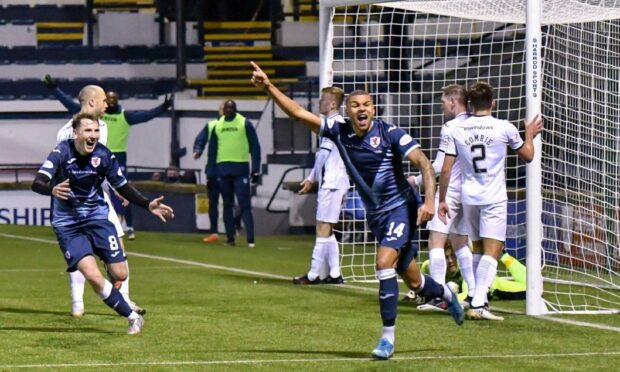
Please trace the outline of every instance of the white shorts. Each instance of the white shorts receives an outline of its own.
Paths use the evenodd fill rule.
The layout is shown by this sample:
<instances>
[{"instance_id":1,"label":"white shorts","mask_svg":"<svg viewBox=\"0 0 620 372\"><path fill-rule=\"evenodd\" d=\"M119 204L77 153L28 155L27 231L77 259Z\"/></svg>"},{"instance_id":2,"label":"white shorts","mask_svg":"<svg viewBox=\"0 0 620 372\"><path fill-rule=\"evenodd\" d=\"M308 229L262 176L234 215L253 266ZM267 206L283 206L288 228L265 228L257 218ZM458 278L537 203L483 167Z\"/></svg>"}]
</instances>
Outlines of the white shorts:
<instances>
[{"instance_id":1,"label":"white shorts","mask_svg":"<svg viewBox=\"0 0 620 372\"><path fill-rule=\"evenodd\" d=\"M506 237L507 217L507 200L493 204L485 205L467 205L463 204L463 218L468 228L468 234L471 241L478 241L482 238L489 238L504 242Z\"/></svg>"},{"instance_id":2,"label":"white shorts","mask_svg":"<svg viewBox=\"0 0 620 372\"><path fill-rule=\"evenodd\" d=\"M114 226L116 230L118 237L121 238L125 235L122 226L114 208L107 191L104 191L104 201L107 203L109 211L108 214L108 219Z\"/></svg>"},{"instance_id":3,"label":"white shorts","mask_svg":"<svg viewBox=\"0 0 620 372\"><path fill-rule=\"evenodd\" d=\"M342 204L348 189L325 189L321 188L318 192L317 201L317 205L316 220L318 221L335 224L339 222Z\"/></svg>"},{"instance_id":4,"label":"white shorts","mask_svg":"<svg viewBox=\"0 0 620 372\"><path fill-rule=\"evenodd\" d=\"M435 200L435 214L431 221L427 222L426 228L431 231L447 234L467 235L468 231L463 218L462 206L459 200L448 197L445 198L449 208L449 216L445 225L439 218L438 212L439 202L439 197L437 196Z\"/></svg>"}]
</instances>

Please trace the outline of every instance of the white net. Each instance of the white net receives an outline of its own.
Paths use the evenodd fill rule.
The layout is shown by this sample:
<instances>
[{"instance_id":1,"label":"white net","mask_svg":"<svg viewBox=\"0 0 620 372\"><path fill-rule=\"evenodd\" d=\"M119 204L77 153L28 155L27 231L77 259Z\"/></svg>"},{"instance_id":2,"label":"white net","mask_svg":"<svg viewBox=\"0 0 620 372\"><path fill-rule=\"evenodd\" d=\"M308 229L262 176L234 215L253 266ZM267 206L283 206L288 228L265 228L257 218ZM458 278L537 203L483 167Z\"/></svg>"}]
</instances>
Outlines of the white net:
<instances>
[{"instance_id":1,"label":"white net","mask_svg":"<svg viewBox=\"0 0 620 372\"><path fill-rule=\"evenodd\" d=\"M618 191L620 138L618 126L620 62L619 49L620 5L613 1L573 1L543 1L543 113L546 121L543 139L543 252L544 298L552 311L588 311L620 308L619 215ZM441 110L441 87L455 83L467 85L478 80L487 81L494 86L497 100L496 117L510 121L522 130L525 113L525 1L414 1L335 7L332 15L333 39L333 83L348 92L358 88L368 90L375 99L378 117L403 127L419 140L428 158L434 159L443 118ZM353 217L345 208L342 221L344 240L341 247L343 274L347 280L361 281L374 280L375 243L362 219ZM510 154L507 163L507 185L509 190L507 252L521 260L525 258L526 233L525 198L525 164ZM421 259L425 259L427 232L423 228L420 232Z\"/></svg>"}]
</instances>

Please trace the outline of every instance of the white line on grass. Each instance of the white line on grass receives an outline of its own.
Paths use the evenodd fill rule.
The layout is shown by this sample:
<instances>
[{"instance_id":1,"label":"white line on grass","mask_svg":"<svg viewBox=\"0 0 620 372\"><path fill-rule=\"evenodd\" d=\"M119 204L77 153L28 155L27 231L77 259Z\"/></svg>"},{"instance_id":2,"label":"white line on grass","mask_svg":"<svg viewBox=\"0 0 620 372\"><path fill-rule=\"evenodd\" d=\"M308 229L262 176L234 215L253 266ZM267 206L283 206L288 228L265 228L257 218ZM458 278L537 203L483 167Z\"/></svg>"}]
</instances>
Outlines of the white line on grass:
<instances>
[{"instance_id":1,"label":"white line on grass","mask_svg":"<svg viewBox=\"0 0 620 372\"><path fill-rule=\"evenodd\" d=\"M210 264L194 261L134 252L128 252L130 256L138 257L156 260L176 263L230 272L276 279L289 280L290 278L286 276L269 273L253 271L230 267ZM538 316L539 319L547 320L571 325L587 327L611 331L620 332L620 327L616 327L602 324L579 321L568 319L556 318L549 316ZM55 240L44 239L27 237L16 235L0 233L0 236L11 238L40 242L42 243L57 244ZM344 285L332 286L327 288L339 289L337 288L347 288L356 290L376 292L376 288L364 287L346 284ZM510 310L493 307L502 312L517 314L522 314L521 312L517 312Z\"/></svg>"},{"instance_id":2,"label":"white line on grass","mask_svg":"<svg viewBox=\"0 0 620 372\"><path fill-rule=\"evenodd\" d=\"M140 366L166 366L219 365L269 364L277 364L288 363L292 364L336 362L372 362L369 356L368 358L331 358L309 359L275 359L261 360L257 359L247 360L196 361L190 361L130 362L98 363L75 363L41 364L0 365L0 369L21 368L68 368L101 367ZM553 354L549 353L541 354L512 354L469 355L457 356L446 355L428 356L398 357L391 358L392 361L439 360L469 360L492 359L524 359L547 358L583 357L600 356L611 356L620 355L620 351L611 351L609 352L562 353Z\"/></svg>"}]
</instances>

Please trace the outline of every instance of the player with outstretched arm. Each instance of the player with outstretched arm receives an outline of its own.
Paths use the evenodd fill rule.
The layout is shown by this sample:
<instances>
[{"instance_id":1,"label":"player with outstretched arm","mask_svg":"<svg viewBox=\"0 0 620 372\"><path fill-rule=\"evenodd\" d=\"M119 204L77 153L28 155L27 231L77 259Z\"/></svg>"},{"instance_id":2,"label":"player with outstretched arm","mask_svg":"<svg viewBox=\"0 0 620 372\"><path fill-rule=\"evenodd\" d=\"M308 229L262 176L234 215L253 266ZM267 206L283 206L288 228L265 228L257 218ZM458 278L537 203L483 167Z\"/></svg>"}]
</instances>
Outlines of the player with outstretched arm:
<instances>
[{"instance_id":1,"label":"player with outstretched arm","mask_svg":"<svg viewBox=\"0 0 620 372\"><path fill-rule=\"evenodd\" d=\"M380 120L373 120L375 112L372 97L366 91L352 91L346 99L346 113L350 119L343 122L328 122L305 110L275 87L260 67L252 62L254 70L251 80L254 85L264 90L283 110L286 114L300 122L315 132L332 140L336 145L350 177L353 181L364 203L369 225L379 243L376 259L376 273L379 280L379 300L383 331L378 343L372 352L374 358L386 360L393 356L398 298L397 273L401 276L406 285L425 296L443 298L449 304L448 309L457 324L461 325L465 316L456 296L446 285L440 285L429 276L422 275L414 258L418 251L410 244L417 225L430 219L435 213L434 203L435 175L430 162L420 149L419 145L412 137L396 126ZM402 169L403 156L422 172L427 192L422 206L417 204Z\"/></svg>"}]
</instances>

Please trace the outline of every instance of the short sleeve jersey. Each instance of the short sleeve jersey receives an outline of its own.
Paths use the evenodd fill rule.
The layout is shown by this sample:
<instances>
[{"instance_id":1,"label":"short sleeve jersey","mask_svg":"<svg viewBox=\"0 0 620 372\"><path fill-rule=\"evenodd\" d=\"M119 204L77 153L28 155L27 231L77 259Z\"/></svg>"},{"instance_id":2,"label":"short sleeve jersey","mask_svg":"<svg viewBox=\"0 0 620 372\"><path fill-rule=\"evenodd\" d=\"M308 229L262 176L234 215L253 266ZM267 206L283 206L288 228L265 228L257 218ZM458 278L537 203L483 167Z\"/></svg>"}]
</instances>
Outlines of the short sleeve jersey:
<instances>
[{"instance_id":1,"label":"short sleeve jersey","mask_svg":"<svg viewBox=\"0 0 620 372\"><path fill-rule=\"evenodd\" d=\"M328 189L349 189L349 179L347 175L346 169L338 150L334 142L326 137L321 137L320 148L323 150L329 151L329 155L326 160L322 170L324 170L322 179L321 188ZM338 114L334 114L324 120L344 123L344 118Z\"/></svg>"},{"instance_id":2,"label":"short sleeve jersey","mask_svg":"<svg viewBox=\"0 0 620 372\"><path fill-rule=\"evenodd\" d=\"M440 142L438 150L445 153L452 143L452 139L451 132L454 126L455 126L467 119L471 114L464 112L459 114L454 118L446 122L442 127L440 134ZM450 182L447 191L447 196L456 200L460 200L461 196L462 183L461 178L461 168L459 163L455 161L451 173Z\"/></svg>"},{"instance_id":3,"label":"short sleeve jersey","mask_svg":"<svg viewBox=\"0 0 620 372\"><path fill-rule=\"evenodd\" d=\"M524 144L516 127L507 121L497 119L491 116L472 116L466 120L454 126L451 133L453 143L449 143L445 151L446 155L456 156L462 172L462 193L461 200L463 204L472 205L486 205L506 201L507 197L505 175L505 163L508 145L515 150L520 149Z\"/></svg>"},{"instance_id":4,"label":"short sleeve jersey","mask_svg":"<svg viewBox=\"0 0 620 372\"><path fill-rule=\"evenodd\" d=\"M76 151L73 140L60 142L49 155L47 159L40 168L38 172L47 175L51 180L52 185L56 185L69 178L71 192L68 200L62 200L52 196L52 226L65 226L80 222L86 219L100 219L104 220L108 218L108 207L103 197L102 183L107 179L113 188L119 188L127 183L115 157L105 146L97 143L93 152L87 156L82 156Z\"/></svg>"},{"instance_id":5,"label":"short sleeve jersey","mask_svg":"<svg viewBox=\"0 0 620 372\"><path fill-rule=\"evenodd\" d=\"M402 129L381 120L373 120L371 127L363 136L357 136L348 120L344 122L330 121L323 119L321 125L321 135L333 141L338 149L344 164L350 177L356 186L360 196L369 214L391 210L406 203L411 190L403 172L402 159L412 151L420 146L413 138Z\"/></svg>"}]
</instances>

